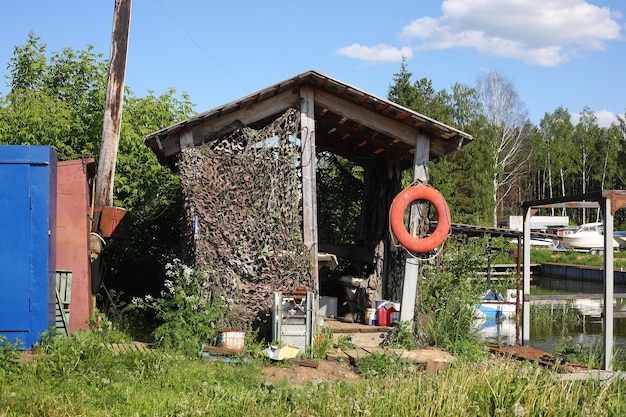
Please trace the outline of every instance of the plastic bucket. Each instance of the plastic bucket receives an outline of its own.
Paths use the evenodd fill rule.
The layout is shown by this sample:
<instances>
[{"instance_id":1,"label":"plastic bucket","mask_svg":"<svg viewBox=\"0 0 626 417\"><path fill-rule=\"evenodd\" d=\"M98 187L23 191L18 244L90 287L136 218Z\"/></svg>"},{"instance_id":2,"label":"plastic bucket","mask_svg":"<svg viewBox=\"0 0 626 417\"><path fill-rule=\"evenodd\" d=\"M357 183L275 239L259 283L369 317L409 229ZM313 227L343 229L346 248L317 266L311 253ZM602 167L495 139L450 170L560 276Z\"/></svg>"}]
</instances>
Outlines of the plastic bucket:
<instances>
[{"instance_id":1,"label":"plastic bucket","mask_svg":"<svg viewBox=\"0 0 626 417\"><path fill-rule=\"evenodd\" d=\"M221 347L237 351L242 351L244 346L245 338L245 332L241 331L228 331L224 330L218 337L218 341Z\"/></svg>"}]
</instances>

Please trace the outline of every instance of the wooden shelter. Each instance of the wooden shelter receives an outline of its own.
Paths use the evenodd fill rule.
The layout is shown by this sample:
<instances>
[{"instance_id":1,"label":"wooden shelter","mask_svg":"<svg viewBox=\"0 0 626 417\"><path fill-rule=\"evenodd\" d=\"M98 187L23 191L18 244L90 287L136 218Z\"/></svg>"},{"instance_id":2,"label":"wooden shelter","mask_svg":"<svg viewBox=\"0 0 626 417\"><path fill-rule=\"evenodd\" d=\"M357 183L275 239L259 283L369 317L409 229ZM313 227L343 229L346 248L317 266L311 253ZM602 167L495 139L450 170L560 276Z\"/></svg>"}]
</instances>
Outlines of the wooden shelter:
<instances>
[{"instance_id":1,"label":"wooden shelter","mask_svg":"<svg viewBox=\"0 0 626 417\"><path fill-rule=\"evenodd\" d=\"M161 163L175 170L178 159L183 151L221 138L244 126L256 129L264 128L288 109L299 110L301 145L300 163L302 187L302 227L304 243L310 252L313 276L318 278L320 244L318 240L316 181L316 165L304 161L314 161L320 152L330 152L363 167L372 161L384 161L386 165L400 171L412 168L416 180L428 182L426 167L429 160L441 157L455 151L472 140L472 136L387 100L382 99L316 71L308 71L232 102L197 115L148 135L145 142L156 155ZM415 300L415 285L418 269L417 261L407 259L403 289L402 319L413 320L413 303L404 300ZM328 242L323 242L322 248L339 249ZM343 247L343 254L355 253ZM386 221L387 212L379 216ZM314 292L320 292L317 283Z\"/></svg>"}]
</instances>

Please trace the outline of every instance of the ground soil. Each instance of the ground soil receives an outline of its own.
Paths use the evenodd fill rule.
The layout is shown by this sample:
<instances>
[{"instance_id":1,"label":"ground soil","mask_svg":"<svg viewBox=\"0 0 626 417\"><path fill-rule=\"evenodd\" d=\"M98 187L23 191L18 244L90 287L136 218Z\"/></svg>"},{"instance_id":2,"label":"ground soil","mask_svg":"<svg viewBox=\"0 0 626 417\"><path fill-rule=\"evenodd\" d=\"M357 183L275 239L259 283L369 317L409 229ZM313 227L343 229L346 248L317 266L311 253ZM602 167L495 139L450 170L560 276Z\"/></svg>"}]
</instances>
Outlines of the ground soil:
<instances>
[{"instance_id":1,"label":"ground soil","mask_svg":"<svg viewBox=\"0 0 626 417\"><path fill-rule=\"evenodd\" d=\"M304 385L308 382L330 382L342 380L347 382L358 380L360 377L354 370L347 361L323 360L318 363L317 368L292 364L282 364L278 363L269 366L264 369L264 377L266 382L274 383L286 380L293 386L300 386Z\"/></svg>"}]
</instances>

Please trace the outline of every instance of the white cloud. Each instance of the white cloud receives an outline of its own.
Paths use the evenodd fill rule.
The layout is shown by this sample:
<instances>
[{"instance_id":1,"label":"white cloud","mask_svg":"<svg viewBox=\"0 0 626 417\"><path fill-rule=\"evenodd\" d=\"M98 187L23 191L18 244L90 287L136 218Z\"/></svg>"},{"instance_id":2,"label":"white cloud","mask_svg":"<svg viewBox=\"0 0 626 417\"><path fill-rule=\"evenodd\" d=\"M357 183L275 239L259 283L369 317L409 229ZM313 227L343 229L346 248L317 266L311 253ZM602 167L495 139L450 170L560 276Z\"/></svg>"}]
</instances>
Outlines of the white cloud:
<instances>
[{"instance_id":1,"label":"white cloud","mask_svg":"<svg viewBox=\"0 0 626 417\"><path fill-rule=\"evenodd\" d=\"M617 124L618 122L617 115L611 111L605 110L595 111L594 114L597 120L597 125L601 127L609 127L613 124ZM576 125L580 120L581 113L577 113L573 112L570 117L572 124Z\"/></svg>"},{"instance_id":2,"label":"white cloud","mask_svg":"<svg viewBox=\"0 0 626 417\"><path fill-rule=\"evenodd\" d=\"M625 26L619 21L623 18L619 12L611 11L609 7L601 7L590 3L586 0L442 0L441 17L420 17L401 29L398 37L404 46L400 48L391 45L381 44L371 47L356 43L337 50L338 54L372 63L400 62L402 57L411 58L414 51L459 48L472 48L484 55L520 60L529 64L547 67L558 66L582 55L587 51L604 50L608 41L624 39L622 30Z\"/></svg>"},{"instance_id":3,"label":"white cloud","mask_svg":"<svg viewBox=\"0 0 626 417\"><path fill-rule=\"evenodd\" d=\"M408 59L412 58L413 52L411 48L405 47L399 49L395 47L383 44L379 44L372 47L364 46L357 43L341 48L337 51L338 54L352 58L356 58L370 63L401 62L404 57Z\"/></svg>"},{"instance_id":4,"label":"white cloud","mask_svg":"<svg viewBox=\"0 0 626 417\"><path fill-rule=\"evenodd\" d=\"M588 50L604 50L607 41L622 39L621 27L617 20L623 17L618 13L614 13L607 7L600 7L580 0L444 0L441 7L442 16L438 18L424 17L417 19L402 29L399 37L406 42L418 42L415 49L445 49L459 47L473 48L482 54L517 59L531 64L549 67L564 63Z\"/></svg>"}]
</instances>

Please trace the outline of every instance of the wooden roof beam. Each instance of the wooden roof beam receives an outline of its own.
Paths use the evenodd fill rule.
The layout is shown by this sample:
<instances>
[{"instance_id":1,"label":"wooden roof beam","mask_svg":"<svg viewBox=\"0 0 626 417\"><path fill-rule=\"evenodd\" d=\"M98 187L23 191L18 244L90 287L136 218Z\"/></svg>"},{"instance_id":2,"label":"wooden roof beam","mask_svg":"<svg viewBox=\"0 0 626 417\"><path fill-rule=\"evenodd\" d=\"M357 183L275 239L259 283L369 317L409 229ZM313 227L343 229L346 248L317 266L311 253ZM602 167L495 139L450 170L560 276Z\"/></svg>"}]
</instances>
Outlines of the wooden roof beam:
<instances>
[{"instance_id":1,"label":"wooden roof beam","mask_svg":"<svg viewBox=\"0 0 626 417\"><path fill-rule=\"evenodd\" d=\"M315 90L315 101L322 106L339 115L347 117L355 122L360 123L374 130L382 133L390 137L398 139L412 146L415 146L418 133L417 129L374 112L363 107L321 90Z\"/></svg>"}]
</instances>

